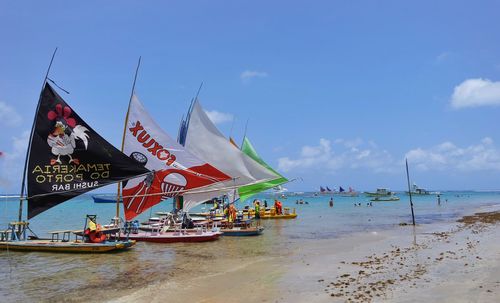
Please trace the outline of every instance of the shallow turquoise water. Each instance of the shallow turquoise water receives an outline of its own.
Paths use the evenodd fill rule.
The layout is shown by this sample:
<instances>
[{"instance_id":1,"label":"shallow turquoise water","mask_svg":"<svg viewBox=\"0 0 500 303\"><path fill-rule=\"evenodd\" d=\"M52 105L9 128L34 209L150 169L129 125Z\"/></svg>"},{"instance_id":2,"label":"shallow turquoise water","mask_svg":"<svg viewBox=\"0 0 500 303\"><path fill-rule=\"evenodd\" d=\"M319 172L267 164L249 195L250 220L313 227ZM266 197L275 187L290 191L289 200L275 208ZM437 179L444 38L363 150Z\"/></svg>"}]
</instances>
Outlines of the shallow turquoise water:
<instances>
[{"instance_id":1,"label":"shallow turquoise water","mask_svg":"<svg viewBox=\"0 0 500 303\"><path fill-rule=\"evenodd\" d=\"M402 200L394 202L374 202L372 207L365 206L370 199L366 197L344 197L334 196L334 207L329 207L330 195L315 196L307 193L301 196L290 196L286 199L280 199L285 207L295 208L299 217L294 220L273 220L261 221L266 229L262 236L250 238L223 238L215 242L194 244L157 244L139 243L130 251L117 254L101 255L75 255L43 253L29 253L0 251L0 298L6 302L57 301L85 301L87 292L92 291L94 298L108 298L110 291L135 289L154 282L172 280L179 271L195 270L197 262L205 262L211 258L236 258L243 261L246 256L265 255L277 255L304 239L319 239L345 237L354 232L389 229L402 222L411 223L409 197L402 193L397 194ZM500 204L500 192L441 192L441 206L437 205L437 196L413 196L417 224L427 224L439 222L452 222L463 215L473 212L483 207ZM53 230L82 228L86 214L96 214L100 223L107 223L115 212L115 204L95 204L90 196L84 195L50 209L30 221L32 229L40 236L45 237L47 231ZM0 202L0 226L5 227L7 223L17 219L18 200L2 198ZM145 220L156 211L171 210L171 202L165 202L140 216L139 220ZM257 198L268 200L269 205L273 204L273 195L262 195ZM295 204L300 198L310 204ZM200 211L210 206L199 206L195 211ZM249 203L238 203L238 208L242 208Z\"/></svg>"}]
</instances>

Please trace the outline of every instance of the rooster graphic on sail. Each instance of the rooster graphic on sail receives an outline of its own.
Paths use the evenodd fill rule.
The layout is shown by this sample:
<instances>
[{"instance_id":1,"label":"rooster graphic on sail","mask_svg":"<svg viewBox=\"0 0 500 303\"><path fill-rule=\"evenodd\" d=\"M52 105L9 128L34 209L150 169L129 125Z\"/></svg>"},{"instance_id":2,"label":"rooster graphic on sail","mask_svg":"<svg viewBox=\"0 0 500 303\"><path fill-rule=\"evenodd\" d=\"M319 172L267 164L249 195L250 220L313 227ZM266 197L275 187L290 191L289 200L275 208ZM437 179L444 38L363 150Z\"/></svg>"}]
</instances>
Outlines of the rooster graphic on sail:
<instances>
[{"instance_id":1,"label":"rooster graphic on sail","mask_svg":"<svg viewBox=\"0 0 500 303\"><path fill-rule=\"evenodd\" d=\"M81 140L84 144L86 150L88 146L88 139L89 135L87 134L88 130L85 126L77 125L75 119L70 117L72 112L71 108L67 106L62 106L61 104L57 104L55 110L48 111L48 120L56 122L53 131L48 135L47 142L51 149L53 155L58 157L55 159L51 159L50 165L62 164L60 156L69 156L69 163L81 164L80 163L79 159L71 157L75 150L76 144L76 139Z\"/></svg>"}]
</instances>

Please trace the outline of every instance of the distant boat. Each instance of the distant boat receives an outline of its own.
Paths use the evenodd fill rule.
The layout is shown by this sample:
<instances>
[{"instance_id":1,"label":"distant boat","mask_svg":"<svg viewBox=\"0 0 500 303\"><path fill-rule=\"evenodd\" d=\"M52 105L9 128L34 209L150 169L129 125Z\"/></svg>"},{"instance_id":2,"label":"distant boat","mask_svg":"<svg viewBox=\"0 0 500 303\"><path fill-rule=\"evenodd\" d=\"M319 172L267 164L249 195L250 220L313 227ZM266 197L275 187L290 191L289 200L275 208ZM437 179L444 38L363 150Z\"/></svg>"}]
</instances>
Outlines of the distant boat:
<instances>
[{"instance_id":1,"label":"distant boat","mask_svg":"<svg viewBox=\"0 0 500 303\"><path fill-rule=\"evenodd\" d=\"M370 199L370 201L379 202L399 201L400 199L399 197L392 195L391 196L385 197L381 197L381 196Z\"/></svg>"},{"instance_id":2,"label":"distant boat","mask_svg":"<svg viewBox=\"0 0 500 303\"><path fill-rule=\"evenodd\" d=\"M342 193L340 195L344 197L355 197L359 196L359 193L356 191L351 187L349 187L349 191L345 192L347 191L340 192Z\"/></svg>"},{"instance_id":3,"label":"distant boat","mask_svg":"<svg viewBox=\"0 0 500 303\"><path fill-rule=\"evenodd\" d=\"M428 195L432 194L432 193L422 188L420 188L414 183L411 190L411 194L414 195ZM407 194L409 194L408 190L406 193Z\"/></svg>"},{"instance_id":4,"label":"distant boat","mask_svg":"<svg viewBox=\"0 0 500 303\"><path fill-rule=\"evenodd\" d=\"M383 197L390 196L394 195L394 192L391 192L389 189L385 188L377 188L376 192L364 192L365 195L371 197Z\"/></svg>"},{"instance_id":5,"label":"distant boat","mask_svg":"<svg viewBox=\"0 0 500 303\"><path fill-rule=\"evenodd\" d=\"M280 194L284 193L288 191L289 190L281 185L280 185L273 187L273 189L275 194Z\"/></svg>"},{"instance_id":6,"label":"distant boat","mask_svg":"<svg viewBox=\"0 0 500 303\"><path fill-rule=\"evenodd\" d=\"M328 192L332 192L332 190L327 186L326 185L326 189Z\"/></svg>"},{"instance_id":7,"label":"distant boat","mask_svg":"<svg viewBox=\"0 0 500 303\"><path fill-rule=\"evenodd\" d=\"M346 191L340 186L339 187L339 193L342 193Z\"/></svg>"},{"instance_id":8,"label":"distant boat","mask_svg":"<svg viewBox=\"0 0 500 303\"><path fill-rule=\"evenodd\" d=\"M326 192L326 189L321 186L320 187L320 192L322 193Z\"/></svg>"},{"instance_id":9,"label":"distant boat","mask_svg":"<svg viewBox=\"0 0 500 303\"><path fill-rule=\"evenodd\" d=\"M94 203L116 203L116 197L108 196L99 196L95 195L91 197L94 199ZM119 201L121 203L123 203L123 199L121 197Z\"/></svg>"}]
</instances>

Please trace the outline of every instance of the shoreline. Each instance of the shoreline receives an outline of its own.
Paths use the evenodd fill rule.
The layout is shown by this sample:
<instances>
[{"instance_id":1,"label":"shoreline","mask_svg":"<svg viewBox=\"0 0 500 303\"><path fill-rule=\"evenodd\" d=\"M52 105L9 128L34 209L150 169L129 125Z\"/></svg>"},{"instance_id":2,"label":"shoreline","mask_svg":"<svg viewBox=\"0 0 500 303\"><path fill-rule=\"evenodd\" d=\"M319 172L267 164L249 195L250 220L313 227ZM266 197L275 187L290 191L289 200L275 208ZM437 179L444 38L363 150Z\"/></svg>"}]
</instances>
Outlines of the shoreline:
<instances>
[{"instance_id":1,"label":"shoreline","mask_svg":"<svg viewBox=\"0 0 500 303\"><path fill-rule=\"evenodd\" d=\"M168 302L214 302L218 301L253 302L407 302L415 301L450 302L492 301L500 292L500 245L494 238L500 230L500 211L490 211L464 216L455 223L438 223L413 226L396 226L390 230L354 233L340 238L319 240L303 240L299 243L292 243L291 248L285 254L225 260L218 258L210 260L212 271L199 276L179 275L175 282L159 282L107 302L160 302L168 298ZM447 277L454 277L450 282Z\"/></svg>"},{"instance_id":2,"label":"shoreline","mask_svg":"<svg viewBox=\"0 0 500 303\"><path fill-rule=\"evenodd\" d=\"M474 302L478 301L492 302L500 292L500 244L495 238L500 230L500 211L495 211L462 217L458 223L441 225L417 226L414 233L400 235L402 231L406 232L414 226L406 226L388 233L373 242L365 242L353 247L352 251L340 251L331 256L325 255L323 249L312 259L308 250L302 257L308 266L306 270L296 266L293 271L302 275L302 286L310 291L306 295L292 294L284 301L289 302L384 302ZM316 262L317 258L323 258L323 262ZM369 247L375 243L378 247ZM448 281L453 276L454 282ZM461 224L461 220L468 223ZM471 279L472 274L476 279Z\"/></svg>"}]
</instances>

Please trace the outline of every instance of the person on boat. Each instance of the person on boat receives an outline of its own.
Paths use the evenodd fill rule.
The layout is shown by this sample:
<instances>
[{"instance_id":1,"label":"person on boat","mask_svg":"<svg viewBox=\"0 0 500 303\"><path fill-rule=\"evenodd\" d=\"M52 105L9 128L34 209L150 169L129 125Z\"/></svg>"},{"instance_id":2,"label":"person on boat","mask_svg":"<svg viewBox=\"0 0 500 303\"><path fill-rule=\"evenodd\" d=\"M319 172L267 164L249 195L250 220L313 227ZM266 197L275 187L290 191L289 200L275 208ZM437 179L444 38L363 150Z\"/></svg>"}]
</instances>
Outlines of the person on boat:
<instances>
[{"instance_id":1,"label":"person on boat","mask_svg":"<svg viewBox=\"0 0 500 303\"><path fill-rule=\"evenodd\" d=\"M264 200L264 208L267 209L268 203L267 205L267 200Z\"/></svg>"},{"instance_id":2,"label":"person on boat","mask_svg":"<svg viewBox=\"0 0 500 303\"><path fill-rule=\"evenodd\" d=\"M332 207L333 207L334 202L332 197L329 202L329 206Z\"/></svg>"},{"instance_id":3,"label":"person on boat","mask_svg":"<svg viewBox=\"0 0 500 303\"><path fill-rule=\"evenodd\" d=\"M237 213L236 209L234 205L235 204L230 204L228 214L228 221L231 222L231 223L236 221Z\"/></svg>"},{"instance_id":4,"label":"person on boat","mask_svg":"<svg viewBox=\"0 0 500 303\"><path fill-rule=\"evenodd\" d=\"M276 199L275 202L274 206L276 211L277 216L278 215L282 215L282 203Z\"/></svg>"},{"instance_id":5,"label":"person on boat","mask_svg":"<svg viewBox=\"0 0 500 303\"><path fill-rule=\"evenodd\" d=\"M260 219L260 204L259 200L254 200L255 210L255 219Z\"/></svg>"},{"instance_id":6,"label":"person on boat","mask_svg":"<svg viewBox=\"0 0 500 303\"><path fill-rule=\"evenodd\" d=\"M212 211L216 212L219 207L219 205L216 197L215 199L214 197L213 202L213 206L211 210Z\"/></svg>"},{"instance_id":7,"label":"person on boat","mask_svg":"<svg viewBox=\"0 0 500 303\"><path fill-rule=\"evenodd\" d=\"M85 242L96 243L100 243L106 240L106 236L105 234L101 232L102 229L101 225L96 223L95 219L88 217L88 221L86 231L85 229L84 233L86 239Z\"/></svg>"}]
</instances>

